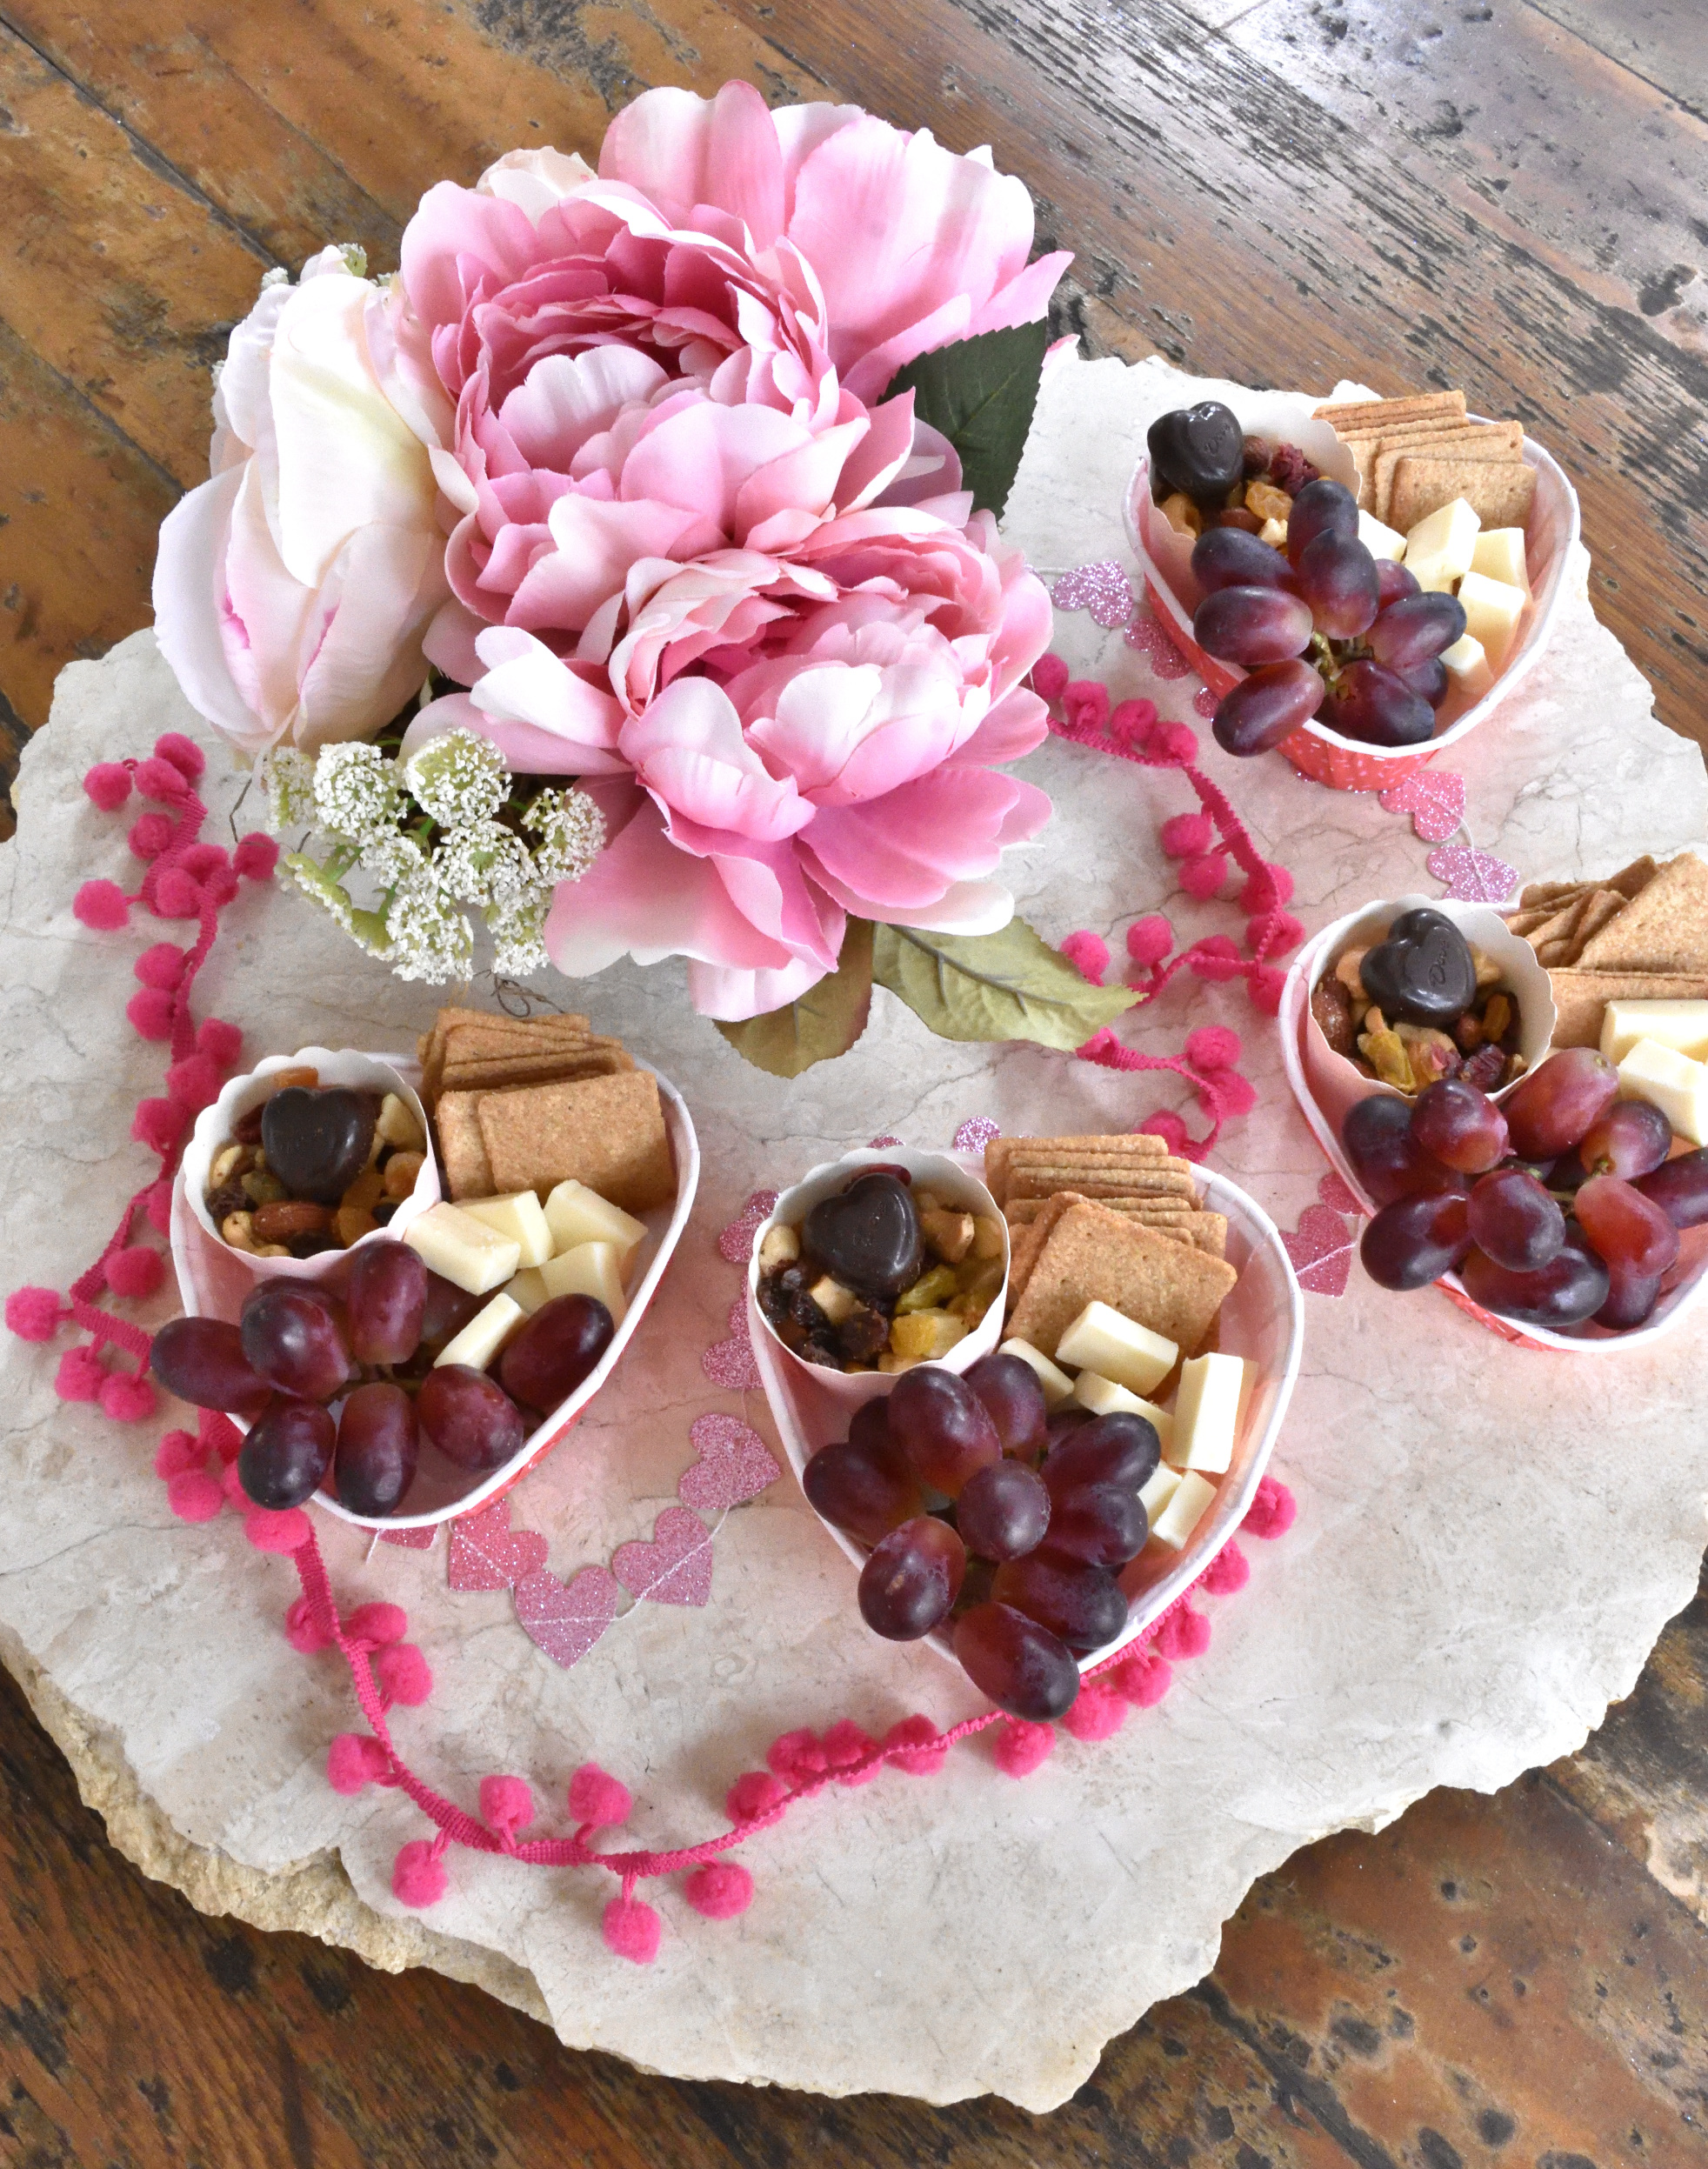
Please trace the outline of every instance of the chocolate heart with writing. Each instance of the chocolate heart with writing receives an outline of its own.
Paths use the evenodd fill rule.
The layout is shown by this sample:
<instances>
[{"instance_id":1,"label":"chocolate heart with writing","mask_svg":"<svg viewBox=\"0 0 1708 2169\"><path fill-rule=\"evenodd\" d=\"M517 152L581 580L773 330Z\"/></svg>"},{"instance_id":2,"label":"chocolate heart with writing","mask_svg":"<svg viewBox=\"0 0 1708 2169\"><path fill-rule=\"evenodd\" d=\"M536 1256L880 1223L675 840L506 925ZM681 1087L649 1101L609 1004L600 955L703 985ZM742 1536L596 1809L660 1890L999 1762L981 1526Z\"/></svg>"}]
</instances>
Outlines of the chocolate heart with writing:
<instances>
[{"instance_id":1,"label":"chocolate heart with writing","mask_svg":"<svg viewBox=\"0 0 1708 2169\"><path fill-rule=\"evenodd\" d=\"M1432 909L1420 908L1404 913L1393 922L1384 940L1364 953L1358 971L1366 993L1390 1022L1398 1018L1439 1027L1452 1024L1473 1001L1477 986L1476 965L1464 936L1451 921Z\"/></svg>"},{"instance_id":2,"label":"chocolate heart with writing","mask_svg":"<svg viewBox=\"0 0 1708 2169\"><path fill-rule=\"evenodd\" d=\"M869 1298L893 1299L918 1278L923 1265L923 1246L917 1212L907 1185L891 1173L874 1171L857 1176L840 1194L822 1200L809 1211L802 1230L802 1245L809 1260L846 1287Z\"/></svg>"},{"instance_id":3,"label":"chocolate heart with writing","mask_svg":"<svg viewBox=\"0 0 1708 2169\"><path fill-rule=\"evenodd\" d=\"M1244 432L1234 412L1220 402L1208 401L1164 414L1149 428L1147 444L1158 500L1174 491L1182 491L1203 508L1219 507L1244 472Z\"/></svg>"},{"instance_id":4,"label":"chocolate heart with writing","mask_svg":"<svg viewBox=\"0 0 1708 2169\"><path fill-rule=\"evenodd\" d=\"M262 1142L268 1166L294 1198L335 1206L367 1165L378 1115L376 1096L341 1087L289 1087L277 1091L265 1105L262 1122Z\"/></svg>"}]
</instances>

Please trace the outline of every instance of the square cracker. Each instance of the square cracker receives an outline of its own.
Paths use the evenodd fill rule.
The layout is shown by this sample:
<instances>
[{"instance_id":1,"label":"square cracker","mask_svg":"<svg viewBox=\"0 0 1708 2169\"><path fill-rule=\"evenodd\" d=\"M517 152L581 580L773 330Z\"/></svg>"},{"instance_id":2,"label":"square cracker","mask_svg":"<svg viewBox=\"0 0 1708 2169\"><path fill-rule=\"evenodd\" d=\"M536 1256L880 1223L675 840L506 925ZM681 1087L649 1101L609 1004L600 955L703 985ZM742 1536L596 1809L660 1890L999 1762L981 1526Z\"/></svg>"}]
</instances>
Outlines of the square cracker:
<instances>
[{"instance_id":1,"label":"square cracker","mask_svg":"<svg viewBox=\"0 0 1708 2169\"><path fill-rule=\"evenodd\" d=\"M1476 425L1455 430L1439 430L1426 436L1384 437L1378 444L1372 464L1373 497L1378 517L1386 520L1393 508L1395 481L1399 461L1405 458L1510 463L1519 459L1523 432L1520 424Z\"/></svg>"},{"instance_id":2,"label":"square cracker","mask_svg":"<svg viewBox=\"0 0 1708 2169\"><path fill-rule=\"evenodd\" d=\"M1396 464L1387 523L1405 534L1431 513L1462 496L1473 506L1484 529L1525 525L1534 497L1536 471L1520 459L1501 461L1472 459L1461 454L1455 457L1426 457L1411 455L1402 457Z\"/></svg>"},{"instance_id":3,"label":"square cracker","mask_svg":"<svg viewBox=\"0 0 1708 2169\"><path fill-rule=\"evenodd\" d=\"M1708 972L1708 864L1692 852L1685 852L1660 867L1633 899L1585 945L1578 961L1587 970L1694 974Z\"/></svg>"},{"instance_id":4,"label":"square cracker","mask_svg":"<svg viewBox=\"0 0 1708 2169\"><path fill-rule=\"evenodd\" d=\"M1598 888L1592 891L1572 931L1566 964L1575 963L1585 944L1628 907L1628 899L1618 891L1609 888Z\"/></svg>"},{"instance_id":5,"label":"square cracker","mask_svg":"<svg viewBox=\"0 0 1708 2169\"><path fill-rule=\"evenodd\" d=\"M1549 978L1558 1015L1551 1046L1598 1046L1605 1004L1611 1000L1708 1000L1708 971L1699 975L1671 975L1636 972L1603 972L1574 967L1551 969Z\"/></svg>"},{"instance_id":6,"label":"square cracker","mask_svg":"<svg viewBox=\"0 0 1708 2169\"><path fill-rule=\"evenodd\" d=\"M614 1074L635 1066L626 1051L589 1050L513 1058L497 1057L476 1061L446 1063L441 1083L444 1089L500 1089L518 1084L573 1081L586 1078Z\"/></svg>"},{"instance_id":7,"label":"square cracker","mask_svg":"<svg viewBox=\"0 0 1708 2169\"><path fill-rule=\"evenodd\" d=\"M1051 1230L1011 1321L1010 1331L1053 1358L1063 1332L1091 1300L1103 1300L1133 1320L1176 1342L1185 1355L1198 1350L1238 1274L1225 1263L1093 1203L1076 1200Z\"/></svg>"},{"instance_id":8,"label":"square cracker","mask_svg":"<svg viewBox=\"0 0 1708 2169\"><path fill-rule=\"evenodd\" d=\"M1041 1209L1032 1223L1011 1235L1011 1258L1006 1308L1011 1311L1021 1295L1051 1230L1071 1205L1083 1201L1074 1193L1058 1193L1049 1199L1039 1201Z\"/></svg>"},{"instance_id":9,"label":"square cracker","mask_svg":"<svg viewBox=\"0 0 1708 2169\"><path fill-rule=\"evenodd\" d=\"M1071 1190L1086 1197L1171 1198L1190 1204L1197 1194L1190 1175L1138 1174L1127 1169L1083 1166L1046 1170L1016 1169L1009 1186L1009 1201L1045 1197Z\"/></svg>"},{"instance_id":10,"label":"square cracker","mask_svg":"<svg viewBox=\"0 0 1708 2169\"><path fill-rule=\"evenodd\" d=\"M441 1097L434 1116L448 1195L453 1202L496 1195L496 1185L477 1120L478 1092L453 1092Z\"/></svg>"},{"instance_id":11,"label":"square cracker","mask_svg":"<svg viewBox=\"0 0 1708 2169\"><path fill-rule=\"evenodd\" d=\"M626 1211L638 1214L670 1202L675 1194L676 1178L656 1079L649 1071L635 1070L605 1077L486 1092L478 1098L477 1115L499 1195L531 1188L543 1196L559 1181L572 1177Z\"/></svg>"},{"instance_id":12,"label":"square cracker","mask_svg":"<svg viewBox=\"0 0 1708 2169\"><path fill-rule=\"evenodd\" d=\"M1391 424L1423 416L1453 414L1462 420L1466 410L1463 390L1454 390L1358 401L1326 402L1313 409L1312 418L1325 421L1340 434L1344 423L1358 427Z\"/></svg>"},{"instance_id":13,"label":"square cracker","mask_svg":"<svg viewBox=\"0 0 1708 2169\"><path fill-rule=\"evenodd\" d=\"M1148 1133L1131 1132L1057 1138L1012 1137L994 1138L986 1145L984 1155L985 1180L998 1203L1003 1202L1010 1167L1017 1151L1031 1154L1047 1148L1061 1160L1071 1160L1088 1151L1130 1155L1137 1160L1149 1161L1168 1158L1163 1140Z\"/></svg>"}]
</instances>

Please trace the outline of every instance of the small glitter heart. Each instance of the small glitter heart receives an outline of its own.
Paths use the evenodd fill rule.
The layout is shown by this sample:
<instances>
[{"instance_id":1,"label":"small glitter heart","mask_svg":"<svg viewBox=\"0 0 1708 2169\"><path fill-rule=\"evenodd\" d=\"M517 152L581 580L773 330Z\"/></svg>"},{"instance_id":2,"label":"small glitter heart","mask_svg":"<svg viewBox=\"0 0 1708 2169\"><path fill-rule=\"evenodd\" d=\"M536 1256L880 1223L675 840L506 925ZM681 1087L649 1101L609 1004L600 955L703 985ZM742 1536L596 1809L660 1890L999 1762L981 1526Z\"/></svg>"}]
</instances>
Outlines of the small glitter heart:
<instances>
[{"instance_id":1,"label":"small glitter heart","mask_svg":"<svg viewBox=\"0 0 1708 2169\"><path fill-rule=\"evenodd\" d=\"M1460 774L1432 769L1416 771L1379 794L1379 803L1385 811L1411 813L1415 834L1424 840L1441 844L1452 838L1463 823L1466 800L1465 781Z\"/></svg>"},{"instance_id":2,"label":"small glitter heart","mask_svg":"<svg viewBox=\"0 0 1708 2169\"><path fill-rule=\"evenodd\" d=\"M1319 1179L1318 1195L1323 1204L1331 1211L1358 1218L1364 1216L1365 1209L1338 1171L1331 1170Z\"/></svg>"},{"instance_id":3,"label":"small glitter heart","mask_svg":"<svg viewBox=\"0 0 1708 2169\"><path fill-rule=\"evenodd\" d=\"M1098 561L1074 569L1056 580L1051 593L1056 607L1067 611L1085 609L1098 624L1111 631L1128 624L1134 615L1135 599L1126 572L1114 561Z\"/></svg>"},{"instance_id":4,"label":"small glitter heart","mask_svg":"<svg viewBox=\"0 0 1708 2169\"><path fill-rule=\"evenodd\" d=\"M703 1607L710 1598L712 1565L711 1534L697 1514L681 1505L666 1509L656 1520L651 1540L629 1542L618 1547L611 1562L615 1576L635 1598L691 1607Z\"/></svg>"},{"instance_id":5,"label":"small glitter heart","mask_svg":"<svg viewBox=\"0 0 1708 2169\"><path fill-rule=\"evenodd\" d=\"M1139 611L1128 625L1123 637L1127 644L1147 659L1155 676L1165 681L1172 681L1191 675L1191 668L1149 608Z\"/></svg>"},{"instance_id":6,"label":"small glitter heart","mask_svg":"<svg viewBox=\"0 0 1708 2169\"><path fill-rule=\"evenodd\" d=\"M1208 686L1202 686L1193 696L1192 704L1196 712L1204 719L1213 721L1221 697Z\"/></svg>"},{"instance_id":7,"label":"small glitter heart","mask_svg":"<svg viewBox=\"0 0 1708 2169\"><path fill-rule=\"evenodd\" d=\"M877 1150L901 1149L903 1141L897 1137L885 1133L873 1138L871 1141L869 1149Z\"/></svg>"},{"instance_id":8,"label":"small glitter heart","mask_svg":"<svg viewBox=\"0 0 1708 2169\"><path fill-rule=\"evenodd\" d=\"M475 1513L459 1518L451 1525L447 1573L449 1587L458 1592L489 1591L511 1587L544 1567L548 1552L547 1539L536 1532L510 1528L510 1499L504 1498Z\"/></svg>"},{"instance_id":9,"label":"small glitter heart","mask_svg":"<svg viewBox=\"0 0 1708 2169\"><path fill-rule=\"evenodd\" d=\"M778 1193L771 1189L751 1192L738 1217L725 1226L717 1240L720 1254L732 1265L744 1265L750 1258L757 1230L775 1207Z\"/></svg>"},{"instance_id":10,"label":"small glitter heart","mask_svg":"<svg viewBox=\"0 0 1708 2169\"><path fill-rule=\"evenodd\" d=\"M955 1131L952 1141L952 1150L969 1152L979 1151L1002 1134L998 1125L988 1117L979 1116L964 1120Z\"/></svg>"},{"instance_id":11,"label":"small glitter heart","mask_svg":"<svg viewBox=\"0 0 1708 2169\"><path fill-rule=\"evenodd\" d=\"M732 1304L729 1314L729 1337L712 1345L702 1356L702 1370L713 1386L732 1391L758 1391L762 1384L752 1347L747 1312L747 1299L744 1294Z\"/></svg>"},{"instance_id":12,"label":"small glitter heart","mask_svg":"<svg viewBox=\"0 0 1708 2169\"><path fill-rule=\"evenodd\" d=\"M1282 1231L1282 1238L1302 1289L1334 1297L1344 1295L1349 1281L1353 1238L1340 1214L1315 1203L1304 1208L1297 1232Z\"/></svg>"},{"instance_id":13,"label":"small glitter heart","mask_svg":"<svg viewBox=\"0 0 1708 2169\"><path fill-rule=\"evenodd\" d=\"M782 1470L761 1438L751 1426L731 1416L716 1412L700 1416L691 1428L690 1438L698 1457L679 1479L677 1494L686 1506L717 1512L727 1511L760 1494L781 1478Z\"/></svg>"},{"instance_id":14,"label":"small glitter heart","mask_svg":"<svg viewBox=\"0 0 1708 2169\"><path fill-rule=\"evenodd\" d=\"M1518 870L1496 857L1468 846L1448 846L1430 852L1424 863L1431 876L1446 884L1446 895L1453 899L1498 905L1509 898L1518 881Z\"/></svg>"},{"instance_id":15,"label":"small glitter heart","mask_svg":"<svg viewBox=\"0 0 1708 2169\"><path fill-rule=\"evenodd\" d=\"M431 1547L438 1533L437 1525L404 1528L381 1532L380 1540L387 1544L414 1550L424 1550Z\"/></svg>"},{"instance_id":16,"label":"small glitter heart","mask_svg":"<svg viewBox=\"0 0 1708 2169\"><path fill-rule=\"evenodd\" d=\"M528 1575L517 1584L513 1594L517 1617L529 1636L553 1662L565 1668L572 1665L598 1642L617 1613L622 1591L612 1574L602 1566L582 1569L568 1585L544 1569Z\"/></svg>"}]
</instances>

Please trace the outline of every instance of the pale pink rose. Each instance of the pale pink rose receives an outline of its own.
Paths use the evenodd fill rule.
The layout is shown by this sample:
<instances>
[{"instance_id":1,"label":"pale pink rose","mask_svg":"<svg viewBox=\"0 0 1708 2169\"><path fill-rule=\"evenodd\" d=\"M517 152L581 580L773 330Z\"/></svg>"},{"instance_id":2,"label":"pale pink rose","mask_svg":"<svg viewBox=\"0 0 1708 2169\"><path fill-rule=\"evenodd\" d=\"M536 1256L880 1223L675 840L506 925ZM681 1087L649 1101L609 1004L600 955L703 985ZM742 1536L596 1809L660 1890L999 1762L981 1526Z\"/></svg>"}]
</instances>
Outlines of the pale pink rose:
<instances>
[{"instance_id":1,"label":"pale pink rose","mask_svg":"<svg viewBox=\"0 0 1708 2169\"><path fill-rule=\"evenodd\" d=\"M350 273L340 251L329 249L306 266L299 286L271 283L233 335L216 390L211 479L187 495L163 522L153 584L157 640L191 704L246 755L284 742L305 748L374 735L426 678L422 636L447 595L439 497L422 429L449 426L448 407L421 354L410 357L400 294Z\"/></svg>"}]
</instances>

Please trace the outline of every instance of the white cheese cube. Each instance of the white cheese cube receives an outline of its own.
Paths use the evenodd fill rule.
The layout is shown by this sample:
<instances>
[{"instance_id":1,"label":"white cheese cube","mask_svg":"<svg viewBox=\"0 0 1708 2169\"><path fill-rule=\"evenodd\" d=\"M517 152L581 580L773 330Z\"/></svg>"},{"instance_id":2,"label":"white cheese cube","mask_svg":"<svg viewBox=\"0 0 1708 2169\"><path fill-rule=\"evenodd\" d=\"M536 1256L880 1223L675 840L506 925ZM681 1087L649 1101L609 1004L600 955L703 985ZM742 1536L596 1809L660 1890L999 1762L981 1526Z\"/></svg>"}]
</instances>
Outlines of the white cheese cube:
<instances>
[{"instance_id":1,"label":"white cheese cube","mask_svg":"<svg viewBox=\"0 0 1708 2169\"><path fill-rule=\"evenodd\" d=\"M1361 509L1358 515L1358 537L1377 559L1399 562L1404 558L1407 548L1407 537Z\"/></svg>"},{"instance_id":2,"label":"white cheese cube","mask_svg":"<svg viewBox=\"0 0 1708 2169\"><path fill-rule=\"evenodd\" d=\"M1097 1416L1122 1412L1136 1415L1153 1425L1166 1457L1175 1420L1171 1414L1122 1386L1092 1371L1081 1371L1074 1385L1074 1398Z\"/></svg>"},{"instance_id":3,"label":"white cheese cube","mask_svg":"<svg viewBox=\"0 0 1708 2169\"><path fill-rule=\"evenodd\" d=\"M1173 1469L1164 1459L1138 1492L1139 1502L1144 1506L1151 1528L1174 1496L1183 1480L1181 1473Z\"/></svg>"},{"instance_id":4,"label":"white cheese cube","mask_svg":"<svg viewBox=\"0 0 1708 2169\"><path fill-rule=\"evenodd\" d=\"M1476 538L1470 569L1490 577L1520 588L1527 596L1531 592L1526 558L1525 531L1520 526L1482 531Z\"/></svg>"},{"instance_id":5,"label":"white cheese cube","mask_svg":"<svg viewBox=\"0 0 1708 2169\"><path fill-rule=\"evenodd\" d=\"M455 1205L442 1201L413 1219L403 1231L403 1239L421 1256L428 1267L470 1294L486 1294L513 1278L520 1264L520 1245L514 1237L504 1235Z\"/></svg>"},{"instance_id":6,"label":"white cheese cube","mask_svg":"<svg viewBox=\"0 0 1708 2169\"><path fill-rule=\"evenodd\" d=\"M506 1285L503 1291L519 1305L530 1316L550 1298L541 1271L532 1268L524 1268Z\"/></svg>"},{"instance_id":7,"label":"white cheese cube","mask_svg":"<svg viewBox=\"0 0 1708 2169\"><path fill-rule=\"evenodd\" d=\"M1070 1398L1074 1391L1073 1381L1050 1359L1028 1342L1017 1338L1004 1342L997 1352L1016 1357L1027 1364L1038 1378L1047 1409L1053 1410Z\"/></svg>"},{"instance_id":8,"label":"white cheese cube","mask_svg":"<svg viewBox=\"0 0 1708 2169\"><path fill-rule=\"evenodd\" d=\"M1698 1146L1708 1142L1708 1066L1652 1039L1640 1038L1617 1065L1621 1098L1641 1098L1658 1106L1669 1120L1675 1132Z\"/></svg>"},{"instance_id":9,"label":"white cheese cube","mask_svg":"<svg viewBox=\"0 0 1708 2169\"><path fill-rule=\"evenodd\" d=\"M1182 1550L1201 1518L1216 1497L1215 1488L1204 1475L1190 1471L1184 1473L1159 1516L1151 1522L1151 1538L1174 1551Z\"/></svg>"},{"instance_id":10,"label":"white cheese cube","mask_svg":"<svg viewBox=\"0 0 1708 2169\"><path fill-rule=\"evenodd\" d=\"M513 1237L517 1242L523 1267L539 1267L552 1255L555 1247L550 1230L535 1191L530 1191L479 1200L461 1200L458 1209L475 1217L503 1235Z\"/></svg>"},{"instance_id":11,"label":"white cheese cube","mask_svg":"<svg viewBox=\"0 0 1708 2169\"><path fill-rule=\"evenodd\" d=\"M1246 1367L1241 1358L1215 1351L1183 1363L1171 1438L1163 1449L1171 1465L1183 1471L1196 1470L1212 1474L1224 1473L1231 1465Z\"/></svg>"},{"instance_id":12,"label":"white cheese cube","mask_svg":"<svg viewBox=\"0 0 1708 2169\"><path fill-rule=\"evenodd\" d=\"M497 1293L445 1345L435 1359L435 1365L462 1365L484 1371L524 1321L529 1313L506 1292Z\"/></svg>"},{"instance_id":13,"label":"white cheese cube","mask_svg":"<svg viewBox=\"0 0 1708 2169\"><path fill-rule=\"evenodd\" d=\"M602 1242L586 1242L560 1254L538 1270L550 1298L574 1293L590 1295L604 1304L616 1325L621 1324L626 1308L618 1253L613 1245Z\"/></svg>"},{"instance_id":14,"label":"white cheese cube","mask_svg":"<svg viewBox=\"0 0 1708 2169\"><path fill-rule=\"evenodd\" d=\"M1178 1345L1121 1314L1111 1306L1096 1299L1088 1305L1061 1335L1054 1357L1058 1363L1091 1371L1138 1394L1147 1393L1169 1374L1178 1357Z\"/></svg>"},{"instance_id":15,"label":"white cheese cube","mask_svg":"<svg viewBox=\"0 0 1708 2169\"><path fill-rule=\"evenodd\" d=\"M1278 550L1284 550L1288 533L1287 523L1271 517L1265 520L1258 534L1258 539Z\"/></svg>"},{"instance_id":16,"label":"white cheese cube","mask_svg":"<svg viewBox=\"0 0 1708 2169\"><path fill-rule=\"evenodd\" d=\"M811 1299L833 1325L844 1322L860 1305L858 1297L850 1289L826 1274L814 1283L809 1291Z\"/></svg>"},{"instance_id":17,"label":"white cheese cube","mask_svg":"<svg viewBox=\"0 0 1708 2169\"><path fill-rule=\"evenodd\" d=\"M1493 670L1499 671L1511 645L1527 600L1525 591L1471 570L1459 581L1458 598L1465 611L1467 633L1481 644Z\"/></svg>"},{"instance_id":18,"label":"white cheese cube","mask_svg":"<svg viewBox=\"0 0 1708 2169\"><path fill-rule=\"evenodd\" d=\"M1420 521L1407 535L1404 563L1425 591L1444 591L1469 571L1481 520L1472 506L1461 497Z\"/></svg>"},{"instance_id":19,"label":"white cheese cube","mask_svg":"<svg viewBox=\"0 0 1708 2169\"><path fill-rule=\"evenodd\" d=\"M552 1238L554 1253L562 1253L590 1241L610 1243L620 1252L626 1265L627 1255L647 1234L645 1225L578 1181L570 1178L556 1185L546 1198L543 1211Z\"/></svg>"},{"instance_id":20,"label":"white cheese cube","mask_svg":"<svg viewBox=\"0 0 1708 2169\"><path fill-rule=\"evenodd\" d=\"M1608 1001L1605 1008L1599 1051L1618 1065L1639 1039L1647 1038L1698 1061L1708 1061L1708 1000L1665 1001L1637 999Z\"/></svg>"},{"instance_id":21,"label":"white cheese cube","mask_svg":"<svg viewBox=\"0 0 1708 2169\"><path fill-rule=\"evenodd\" d=\"M1467 632L1441 653L1441 660L1447 671L1451 684L1469 699L1479 699L1493 684L1494 674L1482 644Z\"/></svg>"}]
</instances>

